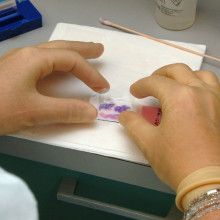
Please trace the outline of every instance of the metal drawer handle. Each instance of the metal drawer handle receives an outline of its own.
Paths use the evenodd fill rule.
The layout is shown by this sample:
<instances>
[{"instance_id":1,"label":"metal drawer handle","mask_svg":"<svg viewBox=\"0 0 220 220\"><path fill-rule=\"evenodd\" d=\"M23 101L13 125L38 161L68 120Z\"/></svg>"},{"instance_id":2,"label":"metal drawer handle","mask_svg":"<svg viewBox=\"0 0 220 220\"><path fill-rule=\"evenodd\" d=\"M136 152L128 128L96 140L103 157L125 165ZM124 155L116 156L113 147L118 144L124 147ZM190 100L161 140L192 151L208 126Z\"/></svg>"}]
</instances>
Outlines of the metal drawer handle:
<instances>
[{"instance_id":1,"label":"metal drawer handle","mask_svg":"<svg viewBox=\"0 0 220 220\"><path fill-rule=\"evenodd\" d=\"M163 220L167 219L168 220L175 219L177 218L173 218L170 214L166 217L165 218L154 215L148 214L134 210L133 210L115 205L110 204L90 199L76 195L75 196L75 192L77 184L77 180L69 178L63 178L59 189L57 195L57 199L65 202L83 206L110 213L130 218L140 220L152 220L159 219Z\"/></svg>"}]
</instances>

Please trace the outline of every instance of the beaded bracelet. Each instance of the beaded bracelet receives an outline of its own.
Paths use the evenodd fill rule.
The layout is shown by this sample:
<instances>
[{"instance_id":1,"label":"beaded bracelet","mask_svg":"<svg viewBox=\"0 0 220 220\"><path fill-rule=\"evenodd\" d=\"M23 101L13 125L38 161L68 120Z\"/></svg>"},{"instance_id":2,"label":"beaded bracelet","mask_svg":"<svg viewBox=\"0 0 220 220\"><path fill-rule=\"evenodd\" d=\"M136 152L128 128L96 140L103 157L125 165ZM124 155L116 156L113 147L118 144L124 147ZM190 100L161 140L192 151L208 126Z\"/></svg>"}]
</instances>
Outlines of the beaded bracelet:
<instances>
[{"instance_id":1,"label":"beaded bracelet","mask_svg":"<svg viewBox=\"0 0 220 220\"><path fill-rule=\"evenodd\" d=\"M220 210L220 188L217 189L211 190L210 190L205 193L202 194L194 199L188 206L184 214L184 220L195 220L203 216L209 212L211 212L215 210Z\"/></svg>"}]
</instances>

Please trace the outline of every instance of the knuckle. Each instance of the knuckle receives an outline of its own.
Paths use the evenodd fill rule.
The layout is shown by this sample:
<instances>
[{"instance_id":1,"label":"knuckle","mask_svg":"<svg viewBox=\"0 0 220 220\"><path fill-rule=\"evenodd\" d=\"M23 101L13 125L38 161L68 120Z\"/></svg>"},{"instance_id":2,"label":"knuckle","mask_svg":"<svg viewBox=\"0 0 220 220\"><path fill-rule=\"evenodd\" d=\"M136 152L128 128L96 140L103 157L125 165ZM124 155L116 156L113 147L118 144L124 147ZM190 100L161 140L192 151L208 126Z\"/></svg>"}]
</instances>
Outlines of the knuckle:
<instances>
[{"instance_id":1,"label":"knuckle","mask_svg":"<svg viewBox=\"0 0 220 220\"><path fill-rule=\"evenodd\" d=\"M36 125L37 124L37 120L36 115L35 113L30 111L31 112L26 113L26 115L24 117L23 125L26 127L30 127Z\"/></svg>"},{"instance_id":2,"label":"knuckle","mask_svg":"<svg viewBox=\"0 0 220 220\"><path fill-rule=\"evenodd\" d=\"M183 63L177 63L178 66L182 68L187 68L188 70L189 66L187 64Z\"/></svg>"},{"instance_id":3,"label":"knuckle","mask_svg":"<svg viewBox=\"0 0 220 220\"><path fill-rule=\"evenodd\" d=\"M36 125L37 123L36 117L34 115L30 115L28 120L27 121L27 126L31 127L32 126Z\"/></svg>"},{"instance_id":4,"label":"knuckle","mask_svg":"<svg viewBox=\"0 0 220 220\"><path fill-rule=\"evenodd\" d=\"M67 41L59 40L53 40L49 42L48 46L51 48L63 47L67 47L68 46L68 42Z\"/></svg>"},{"instance_id":5,"label":"knuckle","mask_svg":"<svg viewBox=\"0 0 220 220\"><path fill-rule=\"evenodd\" d=\"M189 66L187 64L183 63L175 63L177 64L173 64L168 67L168 72L169 70L171 71L175 70L173 71L177 70L179 71L180 70L189 70Z\"/></svg>"},{"instance_id":6,"label":"knuckle","mask_svg":"<svg viewBox=\"0 0 220 220\"><path fill-rule=\"evenodd\" d=\"M30 47L25 47L20 49L15 52L19 57L27 60L28 59L32 59L30 58L36 55L38 50L36 49L38 48Z\"/></svg>"},{"instance_id":7,"label":"knuckle","mask_svg":"<svg viewBox=\"0 0 220 220\"><path fill-rule=\"evenodd\" d=\"M215 73L212 72L208 70L204 70L204 74L205 74L211 78L212 79L218 81L218 79Z\"/></svg>"},{"instance_id":8,"label":"knuckle","mask_svg":"<svg viewBox=\"0 0 220 220\"><path fill-rule=\"evenodd\" d=\"M67 123L79 122L83 121L84 114L83 113L83 109L82 109L78 106L77 105L73 105L70 103L66 105L66 111L64 112L60 112L60 118L61 120L66 122Z\"/></svg>"}]
</instances>

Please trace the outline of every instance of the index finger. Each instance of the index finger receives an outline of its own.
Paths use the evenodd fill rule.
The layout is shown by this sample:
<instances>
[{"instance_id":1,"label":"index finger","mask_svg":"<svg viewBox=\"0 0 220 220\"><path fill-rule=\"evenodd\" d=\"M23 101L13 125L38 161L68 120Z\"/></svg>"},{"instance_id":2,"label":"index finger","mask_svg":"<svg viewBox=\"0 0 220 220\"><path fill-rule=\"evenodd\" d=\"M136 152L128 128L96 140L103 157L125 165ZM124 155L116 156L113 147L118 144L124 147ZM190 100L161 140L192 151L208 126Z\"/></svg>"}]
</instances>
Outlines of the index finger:
<instances>
[{"instance_id":1,"label":"index finger","mask_svg":"<svg viewBox=\"0 0 220 220\"><path fill-rule=\"evenodd\" d=\"M133 93L131 94L138 98L144 98L149 96L153 96L163 102L163 98L167 96L169 96L169 94L174 92L176 87L180 85L179 83L169 78L162 76L157 75L153 75L139 80L133 84L130 88L130 92Z\"/></svg>"},{"instance_id":2,"label":"index finger","mask_svg":"<svg viewBox=\"0 0 220 220\"><path fill-rule=\"evenodd\" d=\"M22 66L18 64L19 68L20 69L16 71L23 71L28 75L28 79L30 79L30 75L34 75L33 79L33 83L36 83L37 80L42 78L48 75L54 71L59 71L72 73L75 76L81 80L92 89L95 91L100 92L104 90L108 90L110 86L106 79L89 63L80 55L72 50L62 49L50 49L31 47L21 49L14 53L13 57L10 58L15 62L20 62L20 60L30 60L26 64ZM10 60L9 63L10 66Z\"/></svg>"}]
</instances>

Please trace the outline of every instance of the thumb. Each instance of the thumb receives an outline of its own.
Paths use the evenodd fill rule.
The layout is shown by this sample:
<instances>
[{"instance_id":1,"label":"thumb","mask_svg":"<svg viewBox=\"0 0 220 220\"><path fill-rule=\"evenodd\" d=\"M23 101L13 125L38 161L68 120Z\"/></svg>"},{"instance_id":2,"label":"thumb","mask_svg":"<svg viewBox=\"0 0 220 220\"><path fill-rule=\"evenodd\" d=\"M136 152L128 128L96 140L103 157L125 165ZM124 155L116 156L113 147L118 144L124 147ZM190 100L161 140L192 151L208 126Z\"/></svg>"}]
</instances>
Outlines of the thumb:
<instances>
[{"instance_id":1,"label":"thumb","mask_svg":"<svg viewBox=\"0 0 220 220\"><path fill-rule=\"evenodd\" d=\"M28 118L28 126L31 126L35 124L39 124L48 122L63 123L84 123L91 122L96 119L97 115L97 111L95 107L89 103L88 103L84 101L75 99L56 98L50 97L42 96L35 100L35 101L33 105L28 105L33 107L34 109L30 110L31 113Z\"/></svg>"},{"instance_id":2,"label":"thumb","mask_svg":"<svg viewBox=\"0 0 220 220\"><path fill-rule=\"evenodd\" d=\"M128 134L131 138L144 154L146 158L149 154L151 150L152 145L156 139L156 130L157 128L151 124L143 117L137 113L136 112L128 111L123 111L119 116L119 121L122 126L124 126Z\"/></svg>"}]
</instances>

